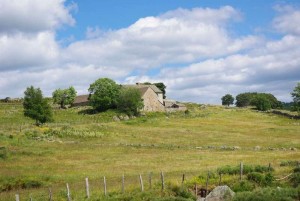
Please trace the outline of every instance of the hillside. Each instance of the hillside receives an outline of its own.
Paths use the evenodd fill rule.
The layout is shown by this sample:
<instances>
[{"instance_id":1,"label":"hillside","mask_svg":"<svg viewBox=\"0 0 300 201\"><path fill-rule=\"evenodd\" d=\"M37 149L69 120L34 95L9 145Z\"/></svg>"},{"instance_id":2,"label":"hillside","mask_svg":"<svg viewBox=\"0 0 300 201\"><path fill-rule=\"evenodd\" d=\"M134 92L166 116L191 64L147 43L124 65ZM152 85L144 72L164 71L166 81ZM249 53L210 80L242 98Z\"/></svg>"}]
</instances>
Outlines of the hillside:
<instances>
[{"instance_id":1,"label":"hillside","mask_svg":"<svg viewBox=\"0 0 300 201\"><path fill-rule=\"evenodd\" d=\"M55 121L40 127L36 127L33 120L23 117L21 104L0 103L0 190L6 190L5 185L10 182L11 189L18 188L18 181L39 181L41 186L60 185L66 182L80 183L86 176L95 180L104 176L115 178L125 173L129 176L163 171L169 174L169 179L175 180L184 172L193 176L226 165L236 165L240 163L264 165L271 163L273 167L278 167L282 161L293 160L300 160L300 120L294 120L272 114L259 112L250 109L226 108L219 106L209 106L190 104L188 113L148 113L144 116L124 121L117 122L113 121L113 117L118 114L114 111L96 114L87 114L88 108L73 108L65 110L55 110L54 115ZM275 174L282 175L289 173L290 169L282 168Z\"/></svg>"}]
</instances>

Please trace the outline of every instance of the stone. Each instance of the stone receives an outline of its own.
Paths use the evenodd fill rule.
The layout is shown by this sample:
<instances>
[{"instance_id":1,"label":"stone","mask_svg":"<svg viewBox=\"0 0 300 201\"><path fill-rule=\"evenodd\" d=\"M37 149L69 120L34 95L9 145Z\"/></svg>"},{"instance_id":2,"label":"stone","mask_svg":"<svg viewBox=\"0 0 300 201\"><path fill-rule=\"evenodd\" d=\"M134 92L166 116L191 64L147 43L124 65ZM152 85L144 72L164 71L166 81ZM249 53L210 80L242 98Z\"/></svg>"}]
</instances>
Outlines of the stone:
<instances>
[{"instance_id":1,"label":"stone","mask_svg":"<svg viewBox=\"0 0 300 201\"><path fill-rule=\"evenodd\" d=\"M261 150L261 147L260 146L256 146L255 145L254 150L257 151Z\"/></svg>"},{"instance_id":2,"label":"stone","mask_svg":"<svg viewBox=\"0 0 300 201\"><path fill-rule=\"evenodd\" d=\"M196 200L198 201L228 201L232 200L235 194L228 186L224 185L225 186L219 186L213 189L206 197L207 198L200 198Z\"/></svg>"},{"instance_id":3,"label":"stone","mask_svg":"<svg viewBox=\"0 0 300 201\"><path fill-rule=\"evenodd\" d=\"M233 150L241 150L241 147L237 146L235 146L234 145Z\"/></svg>"},{"instance_id":4,"label":"stone","mask_svg":"<svg viewBox=\"0 0 300 201\"><path fill-rule=\"evenodd\" d=\"M120 121L119 117L115 116L113 116L113 120L116 121Z\"/></svg>"},{"instance_id":5,"label":"stone","mask_svg":"<svg viewBox=\"0 0 300 201\"><path fill-rule=\"evenodd\" d=\"M125 119L125 121L129 120L129 116L127 115L126 114L123 118L124 121Z\"/></svg>"}]
</instances>

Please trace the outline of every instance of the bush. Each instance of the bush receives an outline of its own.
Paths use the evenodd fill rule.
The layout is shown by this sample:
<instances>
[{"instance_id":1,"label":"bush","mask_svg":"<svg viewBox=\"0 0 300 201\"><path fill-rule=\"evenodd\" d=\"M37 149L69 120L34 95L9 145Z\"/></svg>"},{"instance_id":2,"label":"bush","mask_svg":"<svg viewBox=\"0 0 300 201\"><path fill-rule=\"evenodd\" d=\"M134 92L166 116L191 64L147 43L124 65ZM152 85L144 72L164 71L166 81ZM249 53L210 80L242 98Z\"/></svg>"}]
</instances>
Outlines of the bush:
<instances>
[{"instance_id":1,"label":"bush","mask_svg":"<svg viewBox=\"0 0 300 201\"><path fill-rule=\"evenodd\" d=\"M250 181L252 181L256 183L260 184L262 183L264 179L264 175L260 173L255 172L251 172L253 173L250 173L247 175L247 179Z\"/></svg>"},{"instance_id":2,"label":"bush","mask_svg":"<svg viewBox=\"0 0 300 201\"><path fill-rule=\"evenodd\" d=\"M250 192L238 192L235 196L233 200L234 201L290 201L299 200L299 189L291 188L265 188L261 189L258 189L254 191Z\"/></svg>"},{"instance_id":3,"label":"bush","mask_svg":"<svg viewBox=\"0 0 300 201\"><path fill-rule=\"evenodd\" d=\"M8 153L6 147L0 147L0 159L4 159L2 160L7 159L8 155Z\"/></svg>"},{"instance_id":4,"label":"bush","mask_svg":"<svg viewBox=\"0 0 300 201\"><path fill-rule=\"evenodd\" d=\"M13 190L16 189L21 189L19 188L25 189L34 188L38 188L43 186L43 182L40 181L32 178L7 178L7 179L0 181L0 192Z\"/></svg>"},{"instance_id":5,"label":"bush","mask_svg":"<svg viewBox=\"0 0 300 201\"><path fill-rule=\"evenodd\" d=\"M292 176L290 177L290 181L292 184L292 186L296 187L300 185L300 167L295 167L297 168L294 168Z\"/></svg>"},{"instance_id":6,"label":"bush","mask_svg":"<svg viewBox=\"0 0 300 201\"><path fill-rule=\"evenodd\" d=\"M236 192L251 191L255 189L255 185L252 183L248 181L241 181L241 182L233 184L232 189L235 193Z\"/></svg>"},{"instance_id":7,"label":"bush","mask_svg":"<svg viewBox=\"0 0 300 201\"><path fill-rule=\"evenodd\" d=\"M295 160L291 161L293 160L289 160L285 161L282 161L280 164L280 166L296 166L300 164L300 161Z\"/></svg>"},{"instance_id":8,"label":"bush","mask_svg":"<svg viewBox=\"0 0 300 201\"><path fill-rule=\"evenodd\" d=\"M193 199L195 198L194 194L190 192L187 188L181 186L173 185L175 186L171 186L171 191L174 192L176 197L184 198L188 198Z\"/></svg>"},{"instance_id":9,"label":"bush","mask_svg":"<svg viewBox=\"0 0 300 201\"><path fill-rule=\"evenodd\" d=\"M133 115L138 115L141 108L142 110L143 106L143 102L141 97L141 93L138 89L130 87L125 87L121 88L118 99L117 106L118 110L127 114L128 115L132 116Z\"/></svg>"},{"instance_id":10,"label":"bush","mask_svg":"<svg viewBox=\"0 0 300 201\"><path fill-rule=\"evenodd\" d=\"M269 169L269 166L264 166L258 165L254 166L244 165L243 168L243 174L247 174L253 172L258 172L263 173L271 171L275 171L274 170L271 166ZM217 169L217 172L223 174L236 175L240 173L240 166L232 166L226 165L228 166L224 166Z\"/></svg>"},{"instance_id":11,"label":"bush","mask_svg":"<svg viewBox=\"0 0 300 201\"><path fill-rule=\"evenodd\" d=\"M247 179L250 181L252 181L262 186L269 186L273 183L274 179L274 176L270 173L268 173L265 175L261 173L256 172L252 172L247 175Z\"/></svg>"}]
</instances>

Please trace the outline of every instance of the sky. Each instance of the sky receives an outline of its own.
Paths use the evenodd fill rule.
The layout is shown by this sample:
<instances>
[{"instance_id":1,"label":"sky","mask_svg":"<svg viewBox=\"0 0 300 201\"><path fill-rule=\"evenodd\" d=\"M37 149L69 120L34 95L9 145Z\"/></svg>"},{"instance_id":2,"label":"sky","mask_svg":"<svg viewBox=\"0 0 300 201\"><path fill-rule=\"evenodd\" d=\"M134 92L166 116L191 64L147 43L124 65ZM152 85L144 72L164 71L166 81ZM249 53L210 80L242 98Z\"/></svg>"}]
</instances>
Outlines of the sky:
<instances>
[{"instance_id":1,"label":"sky","mask_svg":"<svg viewBox=\"0 0 300 201\"><path fill-rule=\"evenodd\" d=\"M120 84L131 84L139 82L163 82L167 86L166 93L168 99L174 99L179 101L212 104L221 104L221 97L228 93L234 95L245 92L257 92L272 93L281 101L292 101L290 93L300 80L300 1L296 0L263 0L230 0L175 0L169 1L153 0L0 0L0 98L10 97L14 98L23 97L27 86L40 87L45 96L50 96L55 89L74 86L78 94L87 94L89 85L99 78L108 77Z\"/></svg>"}]
</instances>

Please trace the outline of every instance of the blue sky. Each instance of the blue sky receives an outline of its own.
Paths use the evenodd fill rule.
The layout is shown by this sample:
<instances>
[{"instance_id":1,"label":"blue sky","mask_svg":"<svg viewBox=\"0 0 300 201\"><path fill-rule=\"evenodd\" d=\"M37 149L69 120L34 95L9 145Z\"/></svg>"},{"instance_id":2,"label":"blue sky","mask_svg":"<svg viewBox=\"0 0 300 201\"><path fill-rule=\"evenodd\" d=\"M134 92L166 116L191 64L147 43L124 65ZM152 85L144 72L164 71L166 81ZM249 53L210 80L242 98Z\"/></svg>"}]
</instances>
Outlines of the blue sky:
<instances>
[{"instance_id":1,"label":"blue sky","mask_svg":"<svg viewBox=\"0 0 300 201\"><path fill-rule=\"evenodd\" d=\"M78 8L74 10L73 15L76 20L76 25L72 27L68 27L59 31L58 34L58 39L73 36L77 39L82 39L85 37L86 27L98 27L102 30L118 29L126 27L134 23L140 18L150 16L156 16L165 13L165 12L179 8L191 9L197 7L203 7L218 8L223 6L230 5L243 12L243 21L239 23L234 23L237 34L241 33L243 34L255 31L258 27L262 28L268 26L271 20L275 15L275 11L271 8L277 4L288 3L291 5L296 3L298 1L283 1L265 0L261 1L245 0L242 1L238 0L233 1L227 0L216 1L206 0L174 0L170 1L152 0L145 0L141 1L137 0L113 0L107 1L103 0L99 1L95 0L70 0L65 2L67 4L71 4L75 2Z\"/></svg>"},{"instance_id":2,"label":"blue sky","mask_svg":"<svg viewBox=\"0 0 300 201\"><path fill-rule=\"evenodd\" d=\"M300 78L300 27L300 2L289 0L274 1L268 0L259 1L241 0L232 1L226 0L174 0L170 1L152 0L52 0L36 1L1 0L0 7L0 89L2 97L22 97L27 86L40 87L47 97L56 89L74 86L79 94L85 94L90 84L98 78L109 77L119 83L152 82L164 82L167 86L167 97L172 99L202 103L220 104L222 95L229 93L235 96L239 93L253 91L272 93L281 101L291 101L290 93Z\"/></svg>"}]
</instances>

